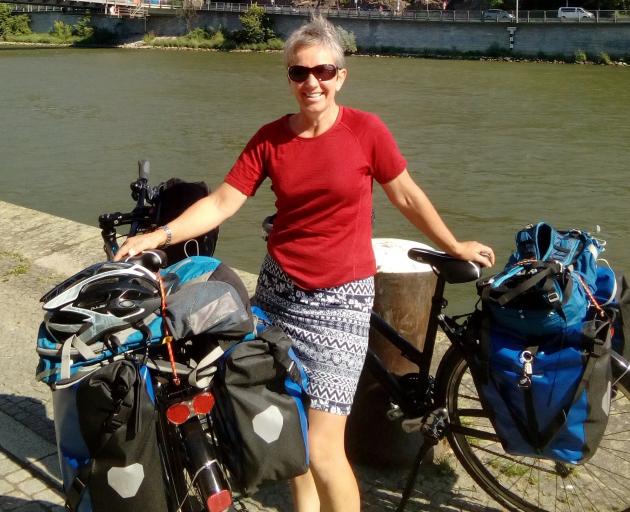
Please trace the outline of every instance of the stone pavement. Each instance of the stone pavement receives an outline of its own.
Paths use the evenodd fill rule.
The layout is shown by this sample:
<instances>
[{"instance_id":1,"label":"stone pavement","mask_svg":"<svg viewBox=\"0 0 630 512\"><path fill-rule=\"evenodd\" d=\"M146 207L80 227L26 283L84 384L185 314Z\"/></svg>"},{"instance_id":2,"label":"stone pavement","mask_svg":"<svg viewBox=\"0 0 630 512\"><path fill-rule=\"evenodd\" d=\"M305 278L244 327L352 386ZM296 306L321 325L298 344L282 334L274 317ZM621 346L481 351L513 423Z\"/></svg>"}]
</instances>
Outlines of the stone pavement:
<instances>
[{"instance_id":1,"label":"stone pavement","mask_svg":"<svg viewBox=\"0 0 630 512\"><path fill-rule=\"evenodd\" d=\"M87 265L103 259L99 229L5 203L0 202L0 494L0 510L20 512L63 511L63 499L55 443L50 389L34 379L37 357L34 350L37 328L42 318L39 297L54 285ZM427 510L466 511L497 510L496 506L462 470L446 448L437 458L423 466L407 511ZM406 468L371 467L357 464L355 468L362 494L362 509L366 512L395 511L397 507L406 477ZM282 482L265 488L242 502L250 512L291 512L290 494L286 483ZM252 275L243 275L246 284L252 287Z\"/></svg>"}]
</instances>

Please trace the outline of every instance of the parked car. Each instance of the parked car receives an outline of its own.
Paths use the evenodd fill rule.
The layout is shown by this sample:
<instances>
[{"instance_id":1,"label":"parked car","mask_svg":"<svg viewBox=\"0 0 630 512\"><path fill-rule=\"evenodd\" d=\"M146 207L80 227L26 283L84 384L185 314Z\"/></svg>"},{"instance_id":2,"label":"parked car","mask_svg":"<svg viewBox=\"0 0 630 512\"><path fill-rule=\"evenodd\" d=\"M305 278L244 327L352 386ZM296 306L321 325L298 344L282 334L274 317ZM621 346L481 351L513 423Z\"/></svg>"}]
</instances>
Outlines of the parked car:
<instances>
[{"instance_id":1,"label":"parked car","mask_svg":"<svg viewBox=\"0 0 630 512\"><path fill-rule=\"evenodd\" d=\"M488 9L482 12L482 20L485 21L489 20L492 21L511 21L515 19L515 16L508 12L504 10L500 9Z\"/></svg>"},{"instance_id":2,"label":"parked car","mask_svg":"<svg viewBox=\"0 0 630 512\"><path fill-rule=\"evenodd\" d=\"M560 7L558 10L558 17L562 20L581 20L584 18L588 19L592 19L595 17L593 13L584 9L581 7Z\"/></svg>"}]
</instances>

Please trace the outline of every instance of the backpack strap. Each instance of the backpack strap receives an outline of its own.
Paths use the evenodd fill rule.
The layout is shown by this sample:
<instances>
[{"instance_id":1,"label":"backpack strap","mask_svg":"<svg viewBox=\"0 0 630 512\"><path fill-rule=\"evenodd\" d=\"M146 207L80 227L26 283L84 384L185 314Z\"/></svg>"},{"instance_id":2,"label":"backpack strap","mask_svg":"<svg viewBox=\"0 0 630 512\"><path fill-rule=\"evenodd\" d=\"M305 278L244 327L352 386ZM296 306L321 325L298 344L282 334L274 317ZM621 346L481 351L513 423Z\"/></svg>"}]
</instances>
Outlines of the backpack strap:
<instances>
[{"instance_id":1,"label":"backpack strap","mask_svg":"<svg viewBox=\"0 0 630 512\"><path fill-rule=\"evenodd\" d=\"M563 265L558 262L533 261L532 264L536 268L543 268L511 289L500 286L504 279L501 279L483 288L481 295L482 301L492 301L497 302L500 306L504 306L515 298L534 287L539 283L549 277L561 273L563 269ZM549 283L543 283L543 287L547 293L549 302L553 307L554 299L553 293L557 294L552 282L548 279ZM526 269L522 265L518 265L513 268L520 271ZM491 292L500 293L500 297L496 298L491 296ZM510 271L507 275L510 277L516 273ZM559 308L562 305L558 304Z\"/></svg>"}]
</instances>

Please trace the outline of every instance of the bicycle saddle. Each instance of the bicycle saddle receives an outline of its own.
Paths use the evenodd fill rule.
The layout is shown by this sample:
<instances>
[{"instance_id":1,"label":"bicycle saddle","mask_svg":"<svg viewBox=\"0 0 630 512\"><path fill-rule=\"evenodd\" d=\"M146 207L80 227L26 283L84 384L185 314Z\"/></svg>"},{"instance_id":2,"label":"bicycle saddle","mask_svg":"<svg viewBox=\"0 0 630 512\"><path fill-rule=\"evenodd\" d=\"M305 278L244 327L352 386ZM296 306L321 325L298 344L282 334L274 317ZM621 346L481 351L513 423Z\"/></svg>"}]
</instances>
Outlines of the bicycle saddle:
<instances>
[{"instance_id":1,"label":"bicycle saddle","mask_svg":"<svg viewBox=\"0 0 630 512\"><path fill-rule=\"evenodd\" d=\"M440 276L448 283L453 284L469 282L481 278L481 267L476 263L469 261L461 260L448 255L446 253L432 250L417 248L413 248L408 251L408 257L415 261L430 265L436 273Z\"/></svg>"}]
</instances>

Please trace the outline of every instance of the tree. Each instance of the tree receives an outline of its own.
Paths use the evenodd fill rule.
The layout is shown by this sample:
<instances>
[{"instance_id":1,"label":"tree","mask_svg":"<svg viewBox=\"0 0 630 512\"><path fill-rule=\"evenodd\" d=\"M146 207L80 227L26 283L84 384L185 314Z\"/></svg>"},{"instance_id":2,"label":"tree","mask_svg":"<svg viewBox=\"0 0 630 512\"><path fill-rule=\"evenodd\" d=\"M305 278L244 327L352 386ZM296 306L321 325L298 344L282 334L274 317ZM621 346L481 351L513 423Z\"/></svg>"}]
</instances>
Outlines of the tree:
<instances>
[{"instance_id":1,"label":"tree","mask_svg":"<svg viewBox=\"0 0 630 512\"><path fill-rule=\"evenodd\" d=\"M31 34L30 23L30 18L26 15L18 15L16 16L12 14L13 6L6 4L0 4L0 37L11 35Z\"/></svg>"},{"instance_id":2,"label":"tree","mask_svg":"<svg viewBox=\"0 0 630 512\"><path fill-rule=\"evenodd\" d=\"M253 3L246 12L239 17L240 22L243 28L238 34L239 42L248 43L261 43L276 37L272 27L271 19L266 14L264 8Z\"/></svg>"}]
</instances>

